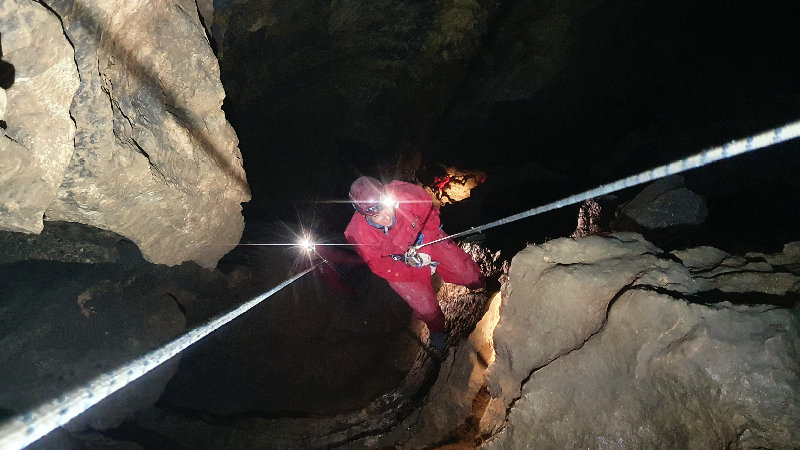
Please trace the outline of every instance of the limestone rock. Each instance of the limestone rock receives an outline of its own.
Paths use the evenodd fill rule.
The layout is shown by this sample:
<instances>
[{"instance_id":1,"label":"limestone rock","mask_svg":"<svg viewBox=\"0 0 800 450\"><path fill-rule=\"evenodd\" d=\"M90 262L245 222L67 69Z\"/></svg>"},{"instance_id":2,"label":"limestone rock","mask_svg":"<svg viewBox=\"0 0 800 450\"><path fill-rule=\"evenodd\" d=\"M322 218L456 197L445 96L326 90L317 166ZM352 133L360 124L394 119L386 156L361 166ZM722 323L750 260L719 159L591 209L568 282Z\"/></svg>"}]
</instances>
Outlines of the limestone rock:
<instances>
[{"instance_id":1,"label":"limestone rock","mask_svg":"<svg viewBox=\"0 0 800 450\"><path fill-rule=\"evenodd\" d=\"M416 410L391 432L369 447L374 448L423 448L433 443L445 441L449 438L461 438L466 431L477 435L478 430L461 430L473 415L482 414L485 405L480 404L479 394L484 387L486 367L494 358L491 335L499 317L500 297L499 293L491 299L488 311L475 327L474 331L457 348L451 349L447 359L443 362L437 379L429 394L424 405Z\"/></svg>"},{"instance_id":2,"label":"limestone rock","mask_svg":"<svg viewBox=\"0 0 800 450\"><path fill-rule=\"evenodd\" d=\"M51 0L46 3L63 23L63 32L76 49L70 57L72 69L76 64L81 80L70 110L77 126L72 158L60 183L58 195L46 211L48 220L81 222L123 235L138 245L146 259L155 263L174 265L190 259L210 268L239 241L243 227L240 203L250 199L235 135L220 109L224 93L219 80L219 69L200 21L195 1L184 0L175 2L104 0L87 1ZM60 25L54 32L62 33Z\"/></svg>"},{"instance_id":3,"label":"limestone rock","mask_svg":"<svg viewBox=\"0 0 800 450\"><path fill-rule=\"evenodd\" d=\"M800 417L800 381L794 368L798 342L798 310L775 310L754 314L689 304L664 295L643 291L628 291L612 306L605 329L581 348L535 372L527 383L508 420L510 424L486 448L519 448L525 445L547 448L678 448L695 449L718 448L793 448L800 438L796 424Z\"/></svg>"},{"instance_id":4,"label":"limestone rock","mask_svg":"<svg viewBox=\"0 0 800 450\"><path fill-rule=\"evenodd\" d=\"M75 126L68 110L78 86L78 74L70 42L64 37L59 20L41 4L25 0L4 0L0 6L0 36L4 61L14 66L15 78L11 86L0 94L0 118L7 123L6 131L0 130L0 230L36 233L41 232L44 211L54 199L72 155Z\"/></svg>"},{"instance_id":5,"label":"limestone rock","mask_svg":"<svg viewBox=\"0 0 800 450\"><path fill-rule=\"evenodd\" d=\"M752 254L745 257L730 255L720 250L709 247L703 247L681 251L671 252L676 256L681 259L686 266L696 273L695 280L702 285L701 291L716 290L731 293L739 293L758 292L770 295L783 296L789 293L800 292L800 279L796 273L792 273L791 268L800 264L800 255L791 252L800 242L786 244L784 252L776 255ZM786 270L775 270L775 266L788 266Z\"/></svg>"},{"instance_id":6,"label":"limestone rock","mask_svg":"<svg viewBox=\"0 0 800 450\"><path fill-rule=\"evenodd\" d=\"M0 120L4 119L7 108L7 97L6 93L4 89L0 89Z\"/></svg>"},{"instance_id":7,"label":"limestone rock","mask_svg":"<svg viewBox=\"0 0 800 450\"><path fill-rule=\"evenodd\" d=\"M520 252L512 263L500 320L494 335L497 358L488 370L493 399L481 425L484 431L500 430L483 448L788 448L794 448L800 440L800 379L796 367L800 342L799 276L778 265L765 267L764 259L796 265L797 257L790 251L760 259L735 257L711 248L693 249L667 257L631 235L561 239ZM507 418L500 420L503 405L512 409ZM737 305L723 300L735 298ZM722 267L726 272L714 275Z\"/></svg>"},{"instance_id":8,"label":"limestone rock","mask_svg":"<svg viewBox=\"0 0 800 450\"><path fill-rule=\"evenodd\" d=\"M604 322L608 306L623 288L646 279L659 284L668 279L682 292L693 293L696 289L685 268L677 263L660 259L656 255L661 251L635 234L617 234L614 239L591 236L581 239L561 239L538 246L530 246L514 257L506 286L501 318L494 334L494 343L498 358L489 373L489 386L493 396L510 400L518 396L521 381L533 370L540 367L578 347L601 328ZM517 301L518 296L537 299L536 302Z\"/></svg>"},{"instance_id":9,"label":"limestone rock","mask_svg":"<svg viewBox=\"0 0 800 450\"><path fill-rule=\"evenodd\" d=\"M681 225L698 225L704 221L708 215L708 208L703 198L686 188L683 179L679 174L656 181L649 185L630 202L621 209L620 213L635 221L640 226L652 230Z\"/></svg>"}]
</instances>

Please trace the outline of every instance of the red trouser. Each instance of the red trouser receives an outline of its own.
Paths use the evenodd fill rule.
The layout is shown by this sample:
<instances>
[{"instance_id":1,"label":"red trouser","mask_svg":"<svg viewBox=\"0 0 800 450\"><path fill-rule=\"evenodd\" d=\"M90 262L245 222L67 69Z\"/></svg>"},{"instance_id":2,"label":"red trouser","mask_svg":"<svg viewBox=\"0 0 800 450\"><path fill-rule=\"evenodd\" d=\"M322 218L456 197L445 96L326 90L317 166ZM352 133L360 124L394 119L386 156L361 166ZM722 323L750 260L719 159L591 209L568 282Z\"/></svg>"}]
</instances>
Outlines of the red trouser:
<instances>
[{"instance_id":1,"label":"red trouser","mask_svg":"<svg viewBox=\"0 0 800 450\"><path fill-rule=\"evenodd\" d=\"M459 247L450 240L446 240L420 249L420 253L426 253L431 256L432 260L440 263L436 269L436 273L446 282L465 286L470 289L479 289L485 287L485 281L484 277L475 261ZM431 278L427 278L423 282L389 282L390 286L407 302L414 312L414 316L426 323L431 333L440 333L444 331L445 319L432 285Z\"/></svg>"}]
</instances>

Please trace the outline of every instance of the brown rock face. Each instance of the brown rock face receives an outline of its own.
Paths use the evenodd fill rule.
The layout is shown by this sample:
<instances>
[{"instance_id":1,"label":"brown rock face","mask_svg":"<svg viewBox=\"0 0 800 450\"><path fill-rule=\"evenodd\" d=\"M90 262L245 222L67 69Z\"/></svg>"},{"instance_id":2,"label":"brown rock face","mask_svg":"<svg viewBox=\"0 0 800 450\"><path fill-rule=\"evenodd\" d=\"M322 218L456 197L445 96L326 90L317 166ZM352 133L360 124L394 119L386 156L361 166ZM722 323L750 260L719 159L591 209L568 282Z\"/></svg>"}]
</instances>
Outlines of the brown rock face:
<instances>
[{"instance_id":1,"label":"brown rock face","mask_svg":"<svg viewBox=\"0 0 800 450\"><path fill-rule=\"evenodd\" d=\"M41 231L41 211L46 207L46 219L84 223L121 234L137 244L148 261L172 266L191 259L206 267L214 267L219 259L239 241L243 227L240 203L249 200L249 190L241 164L237 138L220 109L224 94L219 79L219 70L194 2L53 0L45 3L51 10L38 6L43 30L38 35L51 35L61 50L46 48L38 53L60 55L51 57L50 65L38 70L39 78L50 77L59 80L57 92L45 91L26 101L31 113L15 108L17 97L14 90L31 76L22 75L42 65L42 59L31 61L10 59L17 69L17 82L9 92L8 133L17 143L27 147L26 137L34 143L38 135L19 132L36 126L53 136L39 158L49 170L45 185L37 190L13 195L28 202L37 199L26 216L27 224L2 224L5 229L33 232ZM15 156L2 158L26 169L37 165L20 159L20 150L5 141L4 151ZM59 109L51 104L62 104L58 119L31 119L31 115ZM67 82L59 74L70 72L80 76L80 86ZM3 14L25 18L20 12L7 11L14 2L3 2ZM4 198L4 221L8 210L21 207ZM8 53L7 32L3 31L4 50ZM23 186L21 179L8 180L14 186ZM60 72L49 75L45 69L51 66ZM54 82L42 80L41 84L54 88ZM18 176L35 177L18 170ZM77 125L73 147L71 133ZM71 100L68 114L65 105Z\"/></svg>"},{"instance_id":2,"label":"brown rock face","mask_svg":"<svg viewBox=\"0 0 800 450\"><path fill-rule=\"evenodd\" d=\"M515 448L794 448L800 436L795 425L800 418L800 383L796 368L800 338L797 302L800 285L796 255L797 242L786 246L783 253L772 255L758 254L736 257L707 246L674 253L668 257L635 234L620 233L607 238L560 239L526 249L513 259L494 341L497 357L489 369L490 411L509 409L508 417L484 415L486 432L501 430L485 444L486 449Z\"/></svg>"},{"instance_id":3,"label":"brown rock face","mask_svg":"<svg viewBox=\"0 0 800 450\"><path fill-rule=\"evenodd\" d=\"M41 5L27 0L7 0L0 3L0 36L4 61L14 66L16 78L7 91L0 90L0 119L7 123L6 130L0 129L0 230L37 233L43 229L42 217L47 206L53 201L73 152L72 140L75 134L75 126L69 114L70 103L78 85L78 73L74 63L72 47L63 34L58 18Z\"/></svg>"}]
</instances>

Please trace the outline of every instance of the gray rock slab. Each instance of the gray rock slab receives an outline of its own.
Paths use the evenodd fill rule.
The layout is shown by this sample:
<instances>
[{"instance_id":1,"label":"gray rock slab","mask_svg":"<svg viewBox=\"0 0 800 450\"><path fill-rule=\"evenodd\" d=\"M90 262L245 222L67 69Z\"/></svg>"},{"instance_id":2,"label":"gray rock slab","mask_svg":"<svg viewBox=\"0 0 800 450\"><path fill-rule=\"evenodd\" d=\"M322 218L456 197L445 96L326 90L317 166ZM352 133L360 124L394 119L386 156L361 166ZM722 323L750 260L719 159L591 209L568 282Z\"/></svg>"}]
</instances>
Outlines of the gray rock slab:
<instances>
[{"instance_id":1,"label":"gray rock slab","mask_svg":"<svg viewBox=\"0 0 800 450\"><path fill-rule=\"evenodd\" d=\"M595 448L612 449L635 448L671 449L746 448L795 448L800 439L800 381L797 364L800 341L800 310L775 309L764 312L741 312L692 304L663 295L645 291L628 291L613 304L604 328L579 348L534 372L526 383L508 418L507 427L482 448Z\"/></svg>"},{"instance_id":2,"label":"gray rock slab","mask_svg":"<svg viewBox=\"0 0 800 450\"><path fill-rule=\"evenodd\" d=\"M509 400L518 396L521 381L533 370L540 367L582 345L590 336L598 331L604 322L608 306L624 288L648 279L664 288L686 293L693 293L697 289L684 266L655 256L661 251L636 234L621 233L612 238L594 236L578 239L560 239L537 246L529 246L514 257L505 289L501 319L494 333L495 349L499 357L488 373L489 386L492 396Z\"/></svg>"},{"instance_id":3,"label":"gray rock slab","mask_svg":"<svg viewBox=\"0 0 800 450\"><path fill-rule=\"evenodd\" d=\"M698 225L704 221L708 215L708 208L704 199L697 194L686 188L683 179L680 175L674 175L656 181L649 185L630 202L622 208L620 213L632 219L639 225L650 230L665 228L678 225Z\"/></svg>"}]
</instances>

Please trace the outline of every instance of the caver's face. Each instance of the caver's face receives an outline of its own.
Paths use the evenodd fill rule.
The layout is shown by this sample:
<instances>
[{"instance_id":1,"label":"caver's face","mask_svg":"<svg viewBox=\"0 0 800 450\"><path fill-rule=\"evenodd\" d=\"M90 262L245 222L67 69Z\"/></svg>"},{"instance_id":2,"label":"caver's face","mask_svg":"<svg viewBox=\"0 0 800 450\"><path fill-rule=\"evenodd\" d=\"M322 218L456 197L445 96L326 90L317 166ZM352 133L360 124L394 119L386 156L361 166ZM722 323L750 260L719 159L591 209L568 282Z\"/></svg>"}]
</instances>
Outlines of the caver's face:
<instances>
[{"instance_id":1,"label":"caver's face","mask_svg":"<svg viewBox=\"0 0 800 450\"><path fill-rule=\"evenodd\" d=\"M391 226L393 221L393 217L395 209L391 206L384 206L377 215L371 217L370 219L375 223L382 226Z\"/></svg>"}]
</instances>

